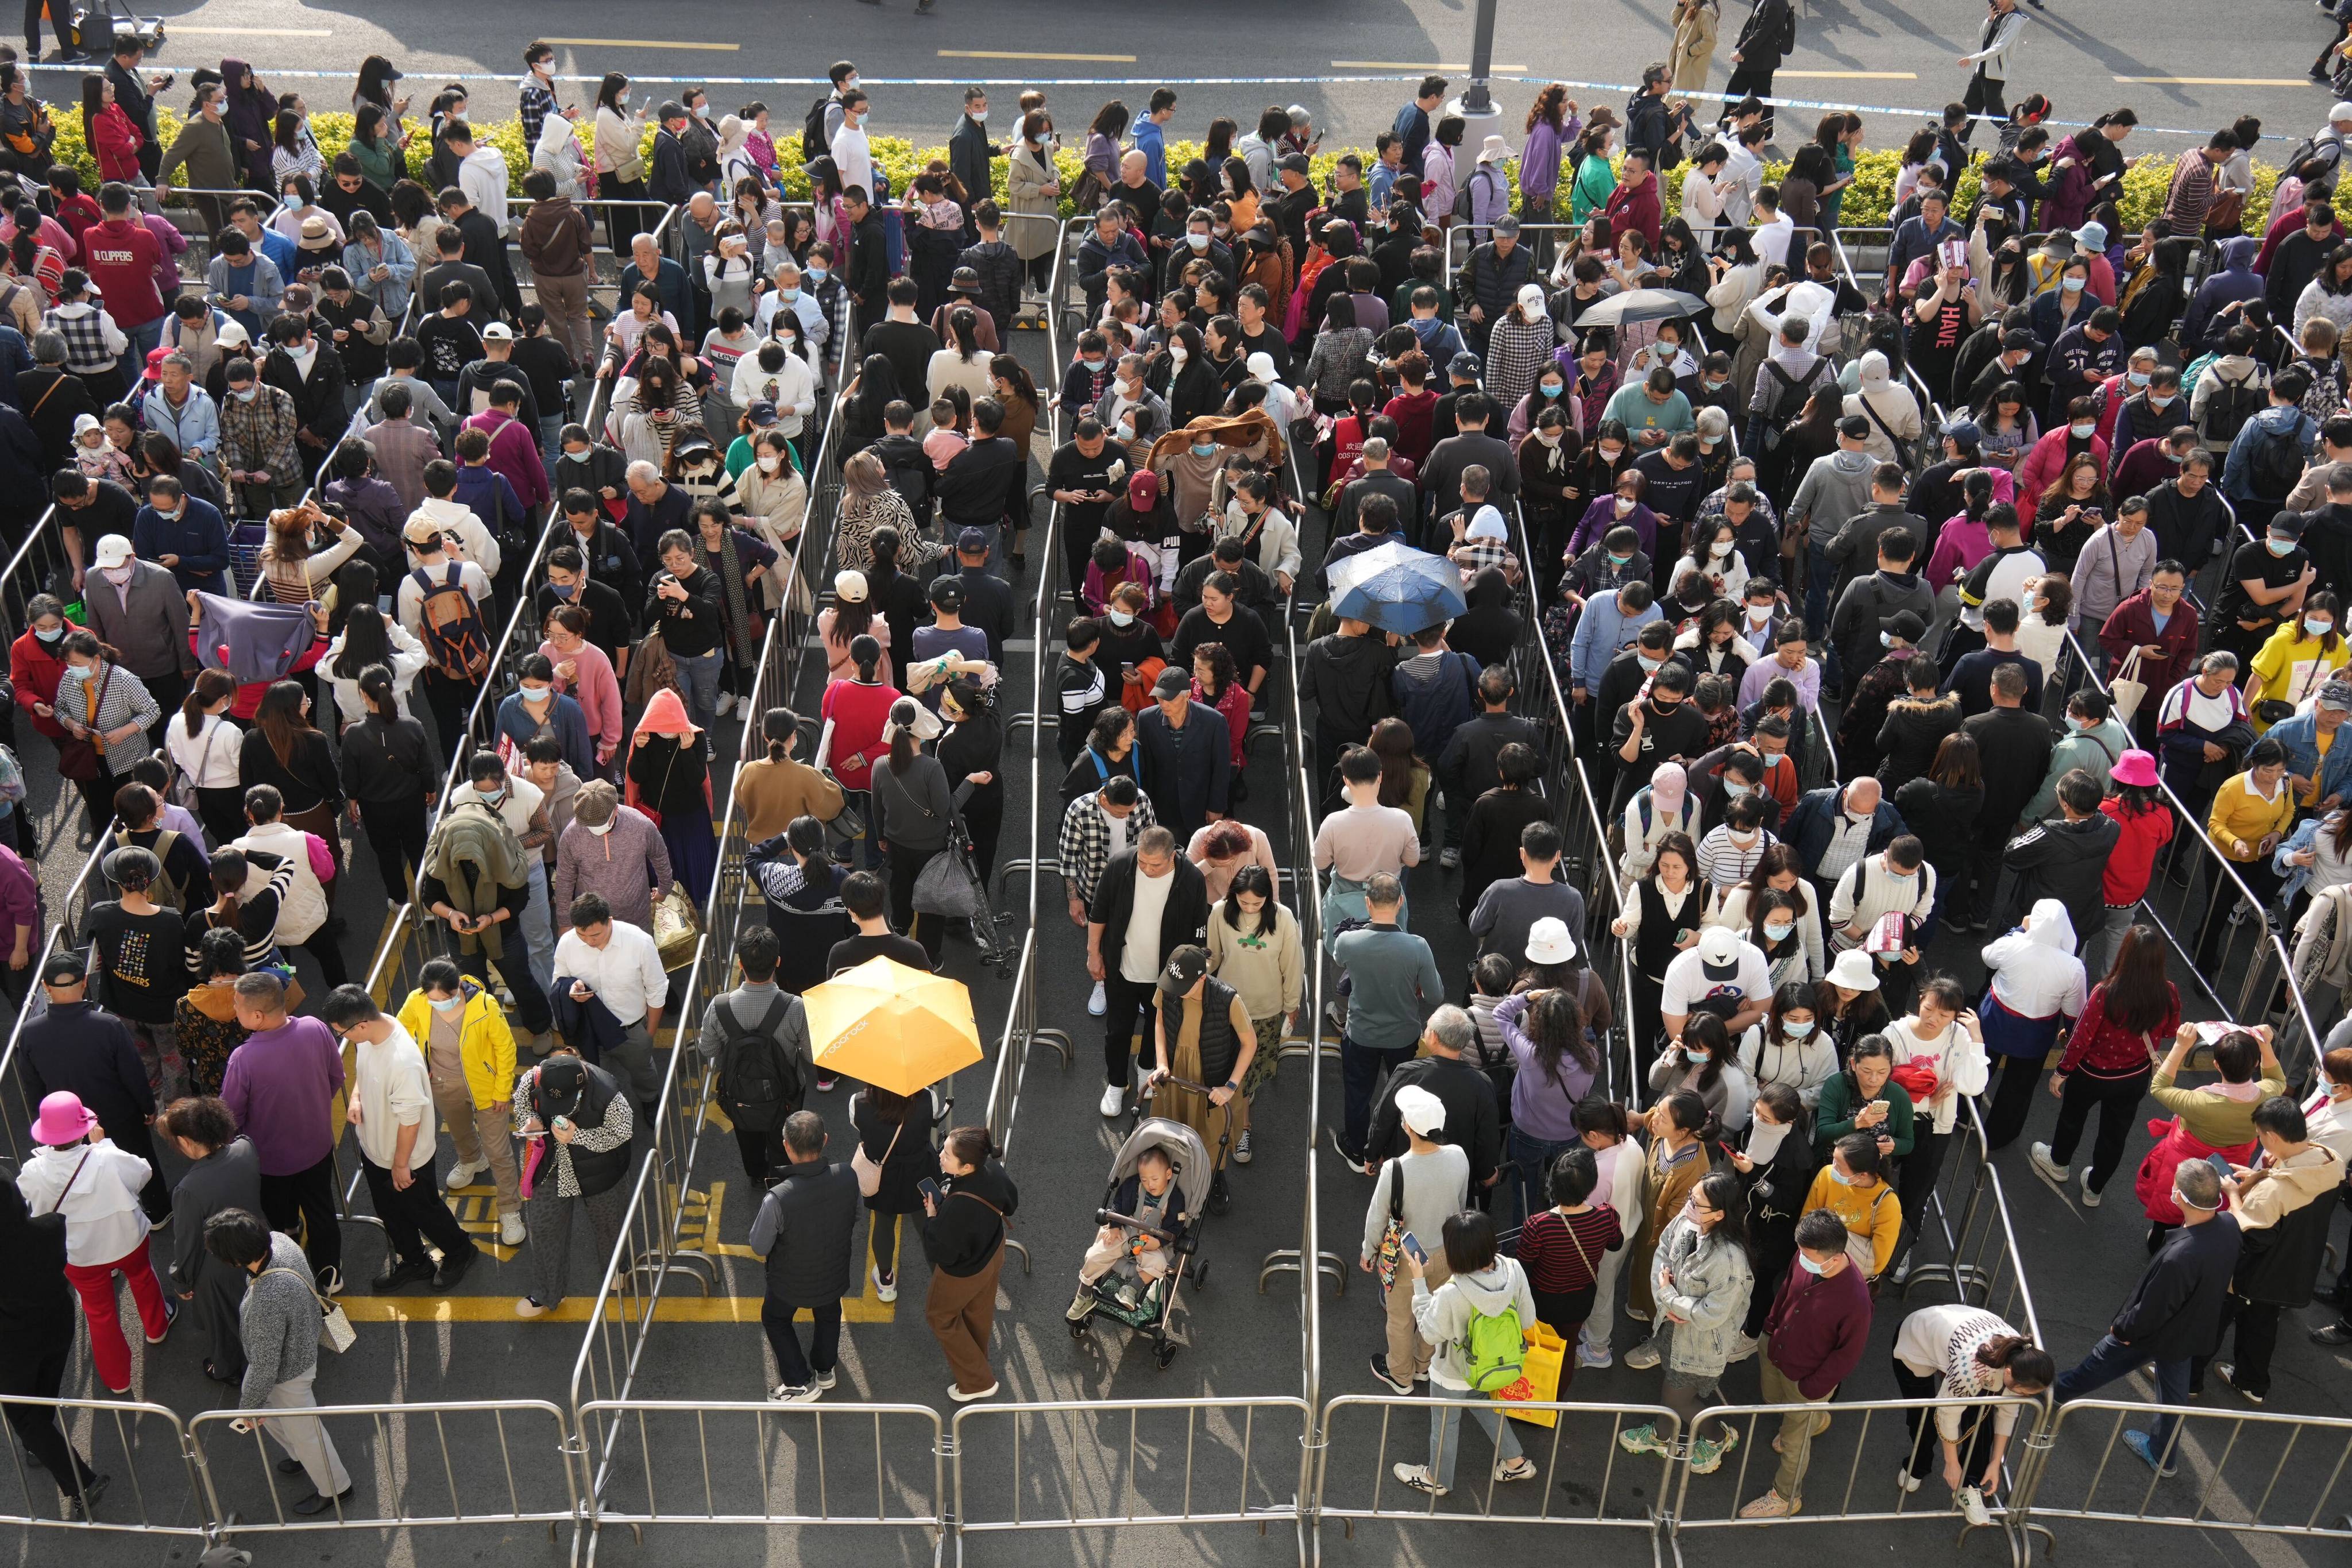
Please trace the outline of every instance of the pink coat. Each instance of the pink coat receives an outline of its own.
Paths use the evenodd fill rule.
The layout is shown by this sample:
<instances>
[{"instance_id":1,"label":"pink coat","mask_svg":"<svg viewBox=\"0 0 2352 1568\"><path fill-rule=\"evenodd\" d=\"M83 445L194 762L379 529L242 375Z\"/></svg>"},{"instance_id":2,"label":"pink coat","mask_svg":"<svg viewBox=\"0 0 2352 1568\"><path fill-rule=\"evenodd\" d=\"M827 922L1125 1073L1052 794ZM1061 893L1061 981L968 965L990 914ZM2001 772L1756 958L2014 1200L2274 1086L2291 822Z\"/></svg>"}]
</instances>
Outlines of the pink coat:
<instances>
[{"instance_id":1,"label":"pink coat","mask_svg":"<svg viewBox=\"0 0 2352 1568\"><path fill-rule=\"evenodd\" d=\"M2069 429L2063 423L2040 437L2018 468L2015 478L2018 508L2030 531L2032 524L2032 510L2049 486L2056 480L2065 463ZM2102 473L2107 472L2109 449L2106 442L2095 434L2089 450Z\"/></svg>"},{"instance_id":2,"label":"pink coat","mask_svg":"<svg viewBox=\"0 0 2352 1568\"><path fill-rule=\"evenodd\" d=\"M580 704L600 763L606 761L626 738L620 686L607 654L592 643L584 643L577 652L567 656L548 641L538 649L559 668L567 658L575 662L577 680L568 684L559 675L553 689L572 695Z\"/></svg>"}]
</instances>

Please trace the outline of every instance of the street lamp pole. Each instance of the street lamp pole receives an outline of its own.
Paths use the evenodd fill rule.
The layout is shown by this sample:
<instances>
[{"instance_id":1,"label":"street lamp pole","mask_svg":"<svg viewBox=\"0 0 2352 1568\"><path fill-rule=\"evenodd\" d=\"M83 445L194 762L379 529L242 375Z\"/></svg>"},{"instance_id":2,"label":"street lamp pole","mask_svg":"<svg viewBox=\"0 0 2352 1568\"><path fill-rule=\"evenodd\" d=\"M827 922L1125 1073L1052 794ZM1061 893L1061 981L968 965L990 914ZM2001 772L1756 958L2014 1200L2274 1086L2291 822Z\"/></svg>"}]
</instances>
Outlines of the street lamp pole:
<instances>
[{"instance_id":1,"label":"street lamp pole","mask_svg":"<svg viewBox=\"0 0 2352 1568\"><path fill-rule=\"evenodd\" d=\"M1491 69L1496 18L1496 0L1478 0L1470 58L1470 82L1461 102L1465 114L1484 114L1492 112L1493 103L1489 90L1488 79Z\"/></svg>"}]
</instances>

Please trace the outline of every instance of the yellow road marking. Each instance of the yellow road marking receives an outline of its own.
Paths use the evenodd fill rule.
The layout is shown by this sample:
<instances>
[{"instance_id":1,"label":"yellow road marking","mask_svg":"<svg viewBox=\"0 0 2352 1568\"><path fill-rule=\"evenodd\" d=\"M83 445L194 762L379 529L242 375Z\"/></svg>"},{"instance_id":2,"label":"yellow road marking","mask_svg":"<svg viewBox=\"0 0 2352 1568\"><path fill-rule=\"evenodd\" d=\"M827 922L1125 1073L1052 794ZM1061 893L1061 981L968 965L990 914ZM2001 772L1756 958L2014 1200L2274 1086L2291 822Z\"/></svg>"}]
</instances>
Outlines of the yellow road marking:
<instances>
[{"instance_id":1,"label":"yellow road marking","mask_svg":"<svg viewBox=\"0 0 2352 1568\"><path fill-rule=\"evenodd\" d=\"M1427 72L1437 71L1466 72L1471 68L1466 63L1448 62L1429 63L1375 60L1335 60L1330 63L1336 68L1353 69L1418 71ZM1490 72L1507 74L1526 74L1529 68L1522 64L1494 64L1489 67Z\"/></svg>"},{"instance_id":2,"label":"yellow road marking","mask_svg":"<svg viewBox=\"0 0 2352 1568\"><path fill-rule=\"evenodd\" d=\"M541 41L553 45L582 47L603 47L672 50L711 50L724 52L738 52L740 44L730 42L698 42L606 38L560 37L543 37Z\"/></svg>"},{"instance_id":3,"label":"yellow road marking","mask_svg":"<svg viewBox=\"0 0 2352 1568\"><path fill-rule=\"evenodd\" d=\"M2272 78L2268 79L2179 76L2117 76L2112 79L2118 83L2168 85L2216 85L2265 87L2300 87L2307 85L2307 79Z\"/></svg>"},{"instance_id":4,"label":"yellow road marking","mask_svg":"<svg viewBox=\"0 0 2352 1568\"><path fill-rule=\"evenodd\" d=\"M955 58L1080 62L1134 63L1138 57L1129 54L1063 53L944 49L938 51L938 58Z\"/></svg>"},{"instance_id":5,"label":"yellow road marking","mask_svg":"<svg viewBox=\"0 0 2352 1568\"><path fill-rule=\"evenodd\" d=\"M1909 71L1793 70L1782 69L1776 74L1781 77L1823 79L1917 80L1917 73Z\"/></svg>"}]
</instances>

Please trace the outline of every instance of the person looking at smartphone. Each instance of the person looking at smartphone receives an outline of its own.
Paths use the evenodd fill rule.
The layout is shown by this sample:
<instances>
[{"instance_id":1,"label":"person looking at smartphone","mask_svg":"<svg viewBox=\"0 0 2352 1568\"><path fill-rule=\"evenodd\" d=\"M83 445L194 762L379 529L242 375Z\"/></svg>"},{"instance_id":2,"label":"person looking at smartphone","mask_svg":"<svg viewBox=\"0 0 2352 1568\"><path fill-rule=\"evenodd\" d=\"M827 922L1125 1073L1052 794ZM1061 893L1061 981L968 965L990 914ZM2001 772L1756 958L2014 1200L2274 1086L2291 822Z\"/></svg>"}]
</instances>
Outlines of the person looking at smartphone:
<instances>
[{"instance_id":1,"label":"person looking at smartphone","mask_svg":"<svg viewBox=\"0 0 2352 1568\"><path fill-rule=\"evenodd\" d=\"M2151 1256L2158 1251L2169 1232L2182 1223L2182 1212L2164 1184L2166 1173L2185 1162L2219 1154L2234 1165L2251 1165L2257 1149L2253 1112L2264 1101L2284 1092L2284 1075L2275 1054L2271 1031L2265 1025L2248 1030L2231 1028L2211 1042L2211 1061L2221 1079L2190 1089L2176 1087L2176 1079L2204 1037L2198 1024L2185 1023L2177 1030L2171 1047L2149 1081L2148 1096L2176 1119L2141 1168L2137 1186L2150 1224L2146 1245Z\"/></svg>"},{"instance_id":2,"label":"person looking at smartphone","mask_svg":"<svg viewBox=\"0 0 2352 1568\"><path fill-rule=\"evenodd\" d=\"M628 1171L635 1110L615 1075L584 1061L570 1041L559 1040L546 1058L521 1075L513 1098L516 1133L524 1141L523 1170L530 1184L525 1212L533 1267L533 1287L515 1306L516 1316L533 1319L561 1305L566 1293L575 1212L585 1214L594 1239L590 1264L610 1258L615 1247L628 1195L620 1183Z\"/></svg>"},{"instance_id":3,"label":"person looking at smartphone","mask_svg":"<svg viewBox=\"0 0 2352 1568\"><path fill-rule=\"evenodd\" d=\"M1381 1163L1367 1205L1360 1268L1381 1280L1386 1305L1386 1350L1369 1358L1373 1375L1386 1389L1405 1396L1426 1373L1434 1348L1421 1339L1413 1323L1412 1279L1402 1268L1402 1237L1409 1234L1416 1239L1442 1237L1444 1221L1468 1205L1470 1165L1465 1149L1438 1141L1445 1123L1445 1106L1433 1092L1412 1084L1399 1089L1394 1101L1408 1141L1407 1151ZM1433 1251L1423 1239L1425 1274L1433 1290L1450 1277L1442 1249Z\"/></svg>"}]
</instances>

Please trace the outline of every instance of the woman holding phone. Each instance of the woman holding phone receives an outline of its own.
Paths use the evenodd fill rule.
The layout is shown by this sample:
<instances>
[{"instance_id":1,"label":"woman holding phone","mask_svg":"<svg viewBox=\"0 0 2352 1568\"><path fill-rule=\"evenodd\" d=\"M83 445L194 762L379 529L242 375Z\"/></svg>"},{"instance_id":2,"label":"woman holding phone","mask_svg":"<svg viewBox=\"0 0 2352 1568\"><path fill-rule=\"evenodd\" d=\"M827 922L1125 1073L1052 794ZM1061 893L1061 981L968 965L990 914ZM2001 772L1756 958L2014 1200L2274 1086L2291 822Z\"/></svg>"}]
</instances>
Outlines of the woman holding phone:
<instances>
[{"instance_id":1,"label":"woman holding phone","mask_svg":"<svg viewBox=\"0 0 2352 1568\"><path fill-rule=\"evenodd\" d=\"M988 1346L1009 1218L1017 1209L1018 1191L997 1160L987 1129L970 1125L950 1130L939 1154L940 1180L919 1183L925 1215L921 1240L933 1271L925 1308L926 1319L956 1375L948 1395L959 1405L996 1395L1001 1386L989 1363Z\"/></svg>"}]
</instances>

